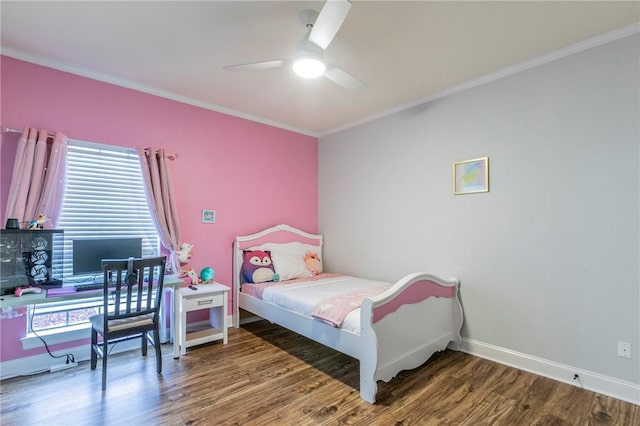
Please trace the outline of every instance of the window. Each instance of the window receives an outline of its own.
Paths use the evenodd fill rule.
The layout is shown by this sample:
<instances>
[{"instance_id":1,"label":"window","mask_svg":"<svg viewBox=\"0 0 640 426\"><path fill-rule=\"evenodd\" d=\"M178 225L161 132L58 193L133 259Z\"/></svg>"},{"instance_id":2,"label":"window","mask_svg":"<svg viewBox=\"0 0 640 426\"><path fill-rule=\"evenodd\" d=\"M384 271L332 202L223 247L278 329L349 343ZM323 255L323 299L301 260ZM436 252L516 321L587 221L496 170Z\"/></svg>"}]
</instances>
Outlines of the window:
<instances>
[{"instance_id":1,"label":"window","mask_svg":"<svg viewBox=\"0 0 640 426\"><path fill-rule=\"evenodd\" d=\"M159 237L148 208L139 160L137 151L129 149L70 140L68 147L67 162L67 178L60 219L59 228L64 230L63 257L62 271L56 271L58 276L62 275L66 286L94 280L95 276L73 276L73 240L77 238L115 238L138 237L142 238L142 256L157 256L160 251ZM86 300L70 303L61 302L43 305L39 305L35 311L30 310L31 319L29 327L32 323L35 331L59 328L68 328L88 323L88 317L96 313L101 299L96 297L93 302Z\"/></svg>"}]
</instances>

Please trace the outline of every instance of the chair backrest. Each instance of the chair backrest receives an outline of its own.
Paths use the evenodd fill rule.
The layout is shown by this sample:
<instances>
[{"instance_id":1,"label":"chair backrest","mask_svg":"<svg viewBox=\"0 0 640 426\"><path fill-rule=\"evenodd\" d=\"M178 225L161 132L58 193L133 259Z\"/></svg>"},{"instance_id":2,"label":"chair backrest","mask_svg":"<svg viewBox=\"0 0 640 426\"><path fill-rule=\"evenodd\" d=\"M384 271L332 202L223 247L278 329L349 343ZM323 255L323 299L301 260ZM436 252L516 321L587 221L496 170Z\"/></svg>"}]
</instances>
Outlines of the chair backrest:
<instances>
[{"instance_id":1,"label":"chair backrest","mask_svg":"<svg viewBox=\"0 0 640 426\"><path fill-rule=\"evenodd\" d=\"M155 257L119 259L102 259L103 278L105 283L103 292L105 321L155 313L154 322L156 322L159 308L161 304L166 257Z\"/></svg>"}]
</instances>

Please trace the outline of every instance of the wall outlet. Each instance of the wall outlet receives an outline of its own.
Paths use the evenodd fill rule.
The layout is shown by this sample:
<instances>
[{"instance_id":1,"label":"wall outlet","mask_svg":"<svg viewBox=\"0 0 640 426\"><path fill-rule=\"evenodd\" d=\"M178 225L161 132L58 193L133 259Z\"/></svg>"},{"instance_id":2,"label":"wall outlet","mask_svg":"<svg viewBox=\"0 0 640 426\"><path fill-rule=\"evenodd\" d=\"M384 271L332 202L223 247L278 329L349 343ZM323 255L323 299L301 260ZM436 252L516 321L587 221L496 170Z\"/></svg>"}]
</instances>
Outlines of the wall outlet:
<instances>
[{"instance_id":1,"label":"wall outlet","mask_svg":"<svg viewBox=\"0 0 640 426\"><path fill-rule=\"evenodd\" d=\"M627 342L618 341L618 349L617 353L619 357L630 359L631 359L631 343Z\"/></svg>"}]
</instances>

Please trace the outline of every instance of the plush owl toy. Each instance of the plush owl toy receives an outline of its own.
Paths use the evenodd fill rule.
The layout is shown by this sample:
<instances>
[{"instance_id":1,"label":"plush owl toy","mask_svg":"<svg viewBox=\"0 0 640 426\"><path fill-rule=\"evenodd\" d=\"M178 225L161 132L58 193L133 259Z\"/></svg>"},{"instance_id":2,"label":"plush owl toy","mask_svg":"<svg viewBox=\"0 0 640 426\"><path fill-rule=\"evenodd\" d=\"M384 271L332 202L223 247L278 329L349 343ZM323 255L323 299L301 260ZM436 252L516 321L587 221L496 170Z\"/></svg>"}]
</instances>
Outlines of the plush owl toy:
<instances>
[{"instance_id":1,"label":"plush owl toy","mask_svg":"<svg viewBox=\"0 0 640 426\"><path fill-rule=\"evenodd\" d=\"M258 283L272 281L274 280L275 270L271 257L271 252L255 250L254 251L244 250L243 253L243 262L241 270L246 282L251 283Z\"/></svg>"}]
</instances>

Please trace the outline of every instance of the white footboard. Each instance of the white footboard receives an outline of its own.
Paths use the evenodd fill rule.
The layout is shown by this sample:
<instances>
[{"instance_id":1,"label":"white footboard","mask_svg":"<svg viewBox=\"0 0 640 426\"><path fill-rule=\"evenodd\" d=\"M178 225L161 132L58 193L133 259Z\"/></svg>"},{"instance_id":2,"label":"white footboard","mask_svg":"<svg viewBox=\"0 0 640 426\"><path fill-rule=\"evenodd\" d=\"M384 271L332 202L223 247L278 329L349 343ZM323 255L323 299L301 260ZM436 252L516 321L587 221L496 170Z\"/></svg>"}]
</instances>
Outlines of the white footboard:
<instances>
[{"instance_id":1,"label":"white footboard","mask_svg":"<svg viewBox=\"0 0 640 426\"><path fill-rule=\"evenodd\" d=\"M442 351L452 342L452 348L458 349L461 342L460 332L463 321L463 313L458 297L458 287L459 283L457 279L443 280L429 274L417 273L405 277L384 293L376 297L365 299L361 306L361 342L362 348L360 360L360 396L370 403L374 403L377 390L377 380L389 381L401 371L418 367L428 359L437 351Z\"/></svg>"}]
</instances>

